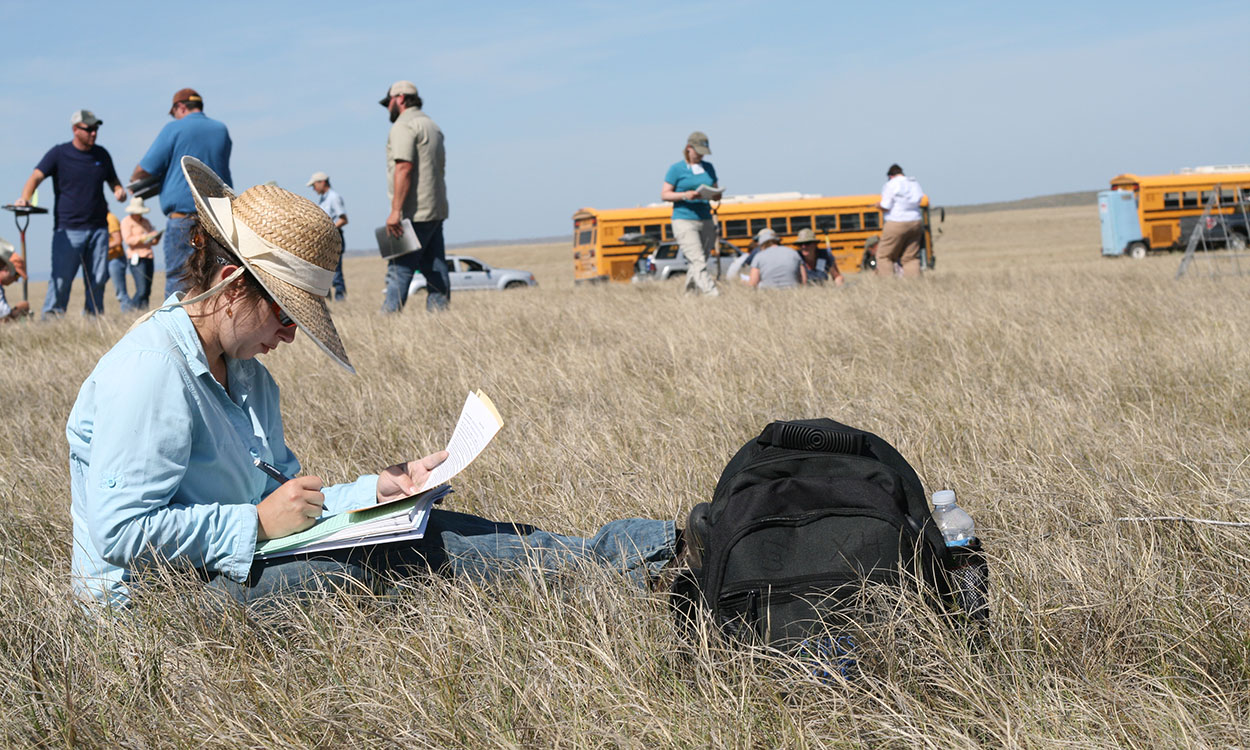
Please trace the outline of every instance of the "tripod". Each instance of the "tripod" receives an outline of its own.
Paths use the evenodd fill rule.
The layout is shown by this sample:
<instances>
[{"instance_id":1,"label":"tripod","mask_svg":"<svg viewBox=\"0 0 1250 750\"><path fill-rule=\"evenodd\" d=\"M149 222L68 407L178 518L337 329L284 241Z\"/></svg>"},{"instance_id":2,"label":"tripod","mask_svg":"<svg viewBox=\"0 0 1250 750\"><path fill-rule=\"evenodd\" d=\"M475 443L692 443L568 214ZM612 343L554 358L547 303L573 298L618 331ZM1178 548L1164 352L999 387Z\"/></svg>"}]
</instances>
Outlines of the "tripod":
<instances>
[{"instance_id":1,"label":"tripod","mask_svg":"<svg viewBox=\"0 0 1250 750\"><path fill-rule=\"evenodd\" d=\"M15 214L15 222L19 231L22 258L27 260L26 231L32 214L44 214L48 213L46 208L31 206L18 206L11 204L6 204L2 208ZM22 301L28 301L28 285L29 265L27 261L27 274L22 277Z\"/></svg>"}]
</instances>

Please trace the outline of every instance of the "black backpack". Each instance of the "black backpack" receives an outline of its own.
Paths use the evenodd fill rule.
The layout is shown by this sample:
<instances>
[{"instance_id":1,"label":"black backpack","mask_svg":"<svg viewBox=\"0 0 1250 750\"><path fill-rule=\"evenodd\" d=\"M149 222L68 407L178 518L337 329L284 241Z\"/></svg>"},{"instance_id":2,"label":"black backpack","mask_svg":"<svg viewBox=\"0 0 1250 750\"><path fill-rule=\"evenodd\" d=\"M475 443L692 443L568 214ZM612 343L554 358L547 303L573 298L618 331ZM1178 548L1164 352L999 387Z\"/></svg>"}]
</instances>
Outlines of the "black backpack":
<instances>
[{"instance_id":1,"label":"black backpack","mask_svg":"<svg viewBox=\"0 0 1250 750\"><path fill-rule=\"evenodd\" d=\"M862 589L865 581L897 585L919 579L932 602L945 602L951 595L950 554L931 516L921 482L909 463L886 441L873 434L826 419L772 423L737 452L722 474L711 501L693 508L685 534L690 567L673 582L674 604L680 618L689 625L693 604L702 604L727 635L783 649L791 648L828 629Z\"/></svg>"}]
</instances>

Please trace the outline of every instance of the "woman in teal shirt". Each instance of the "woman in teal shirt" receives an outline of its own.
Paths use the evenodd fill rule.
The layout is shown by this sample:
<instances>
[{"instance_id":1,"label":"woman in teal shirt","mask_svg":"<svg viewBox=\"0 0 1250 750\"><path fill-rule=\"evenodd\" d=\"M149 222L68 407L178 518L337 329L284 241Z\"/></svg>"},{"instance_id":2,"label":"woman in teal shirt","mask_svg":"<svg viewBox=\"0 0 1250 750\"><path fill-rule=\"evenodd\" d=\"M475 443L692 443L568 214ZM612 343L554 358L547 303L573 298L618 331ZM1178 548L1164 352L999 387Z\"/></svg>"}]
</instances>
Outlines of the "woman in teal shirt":
<instances>
[{"instance_id":1,"label":"woman in teal shirt","mask_svg":"<svg viewBox=\"0 0 1250 750\"><path fill-rule=\"evenodd\" d=\"M293 341L297 326L347 371L354 372L325 304L342 241L328 216L310 201L271 185L256 186L235 197L213 172L190 156L181 163L199 208L193 252L183 272L188 297L170 296L163 307L142 319L102 358L83 385L68 421L74 541L72 571L74 589L83 600L116 607L129 605L146 569L169 565L184 568L244 604L282 593L297 593L352 579L376 590L391 576L443 570L487 579L508 568L536 564L548 570L576 559L590 559L647 579L673 557L677 534L672 522L637 519L610 522L588 540L442 510L433 511L423 540L268 561L254 561L255 543L306 529L320 516L414 494L446 452L398 464L347 484L326 487L315 476L299 476L301 466L284 441L278 387L256 356ZM258 457L293 479L281 484L254 467Z\"/></svg>"},{"instance_id":2,"label":"woman in teal shirt","mask_svg":"<svg viewBox=\"0 0 1250 750\"><path fill-rule=\"evenodd\" d=\"M718 188L718 182L715 167L703 158L711 153L707 136L699 130L689 136L683 152L683 160L672 165L667 171L661 192L661 199L673 202L672 224L674 237L689 264L686 276L686 290L694 288L702 294L717 296L719 291L707 267L708 259L715 246L717 234L709 202L699 197L698 187Z\"/></svg>"}]
</instances>

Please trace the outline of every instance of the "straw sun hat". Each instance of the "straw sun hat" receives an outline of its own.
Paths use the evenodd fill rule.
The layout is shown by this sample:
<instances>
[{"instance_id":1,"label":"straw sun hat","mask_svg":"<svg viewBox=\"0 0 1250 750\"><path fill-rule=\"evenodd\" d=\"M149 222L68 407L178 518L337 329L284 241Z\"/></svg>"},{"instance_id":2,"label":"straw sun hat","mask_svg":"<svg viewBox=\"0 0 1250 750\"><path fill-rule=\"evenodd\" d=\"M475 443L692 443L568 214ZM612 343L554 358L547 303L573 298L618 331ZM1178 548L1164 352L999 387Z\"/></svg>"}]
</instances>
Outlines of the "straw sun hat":
<instances>
[{"instance_id":1,"label":"straw sun hat","mask_svg":"<svg viewBox=\"0 0 1250 750\"><path fill-rule=\"evenodd\" d=\"M341 237L329 216L311 201L273 185L257 185L236 196L212 170L194 157L183 156L181 164L196 204L201 223L212 237L235 254L276 302L319 347L350 372L354 372L331 318L326 302L341 248Z\"/></svg>"}]
</instances>

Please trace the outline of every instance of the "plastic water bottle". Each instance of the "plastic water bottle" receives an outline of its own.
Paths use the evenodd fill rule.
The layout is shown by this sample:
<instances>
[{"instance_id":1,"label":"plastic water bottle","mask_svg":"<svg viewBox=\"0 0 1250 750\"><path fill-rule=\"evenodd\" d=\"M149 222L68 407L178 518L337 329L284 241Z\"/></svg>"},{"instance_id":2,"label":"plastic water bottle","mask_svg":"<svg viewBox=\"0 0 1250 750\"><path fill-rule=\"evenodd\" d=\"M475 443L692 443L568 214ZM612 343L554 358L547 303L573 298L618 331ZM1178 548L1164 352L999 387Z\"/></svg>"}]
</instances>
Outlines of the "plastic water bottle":
<instances>
[{"instance_id":1,"label":"plastic water bottle","mask_svg":"<svg viewBox=\"0 0 1250 750\"><path fill-rule=\"evenodd\" d=\"M956 496L954 490L943 490L933 493L932 500L934 505L933 518L944 537L947 547L964 547L975 541L974 522L970 515L956 504Z\"/></svg>"}]
</instances>

